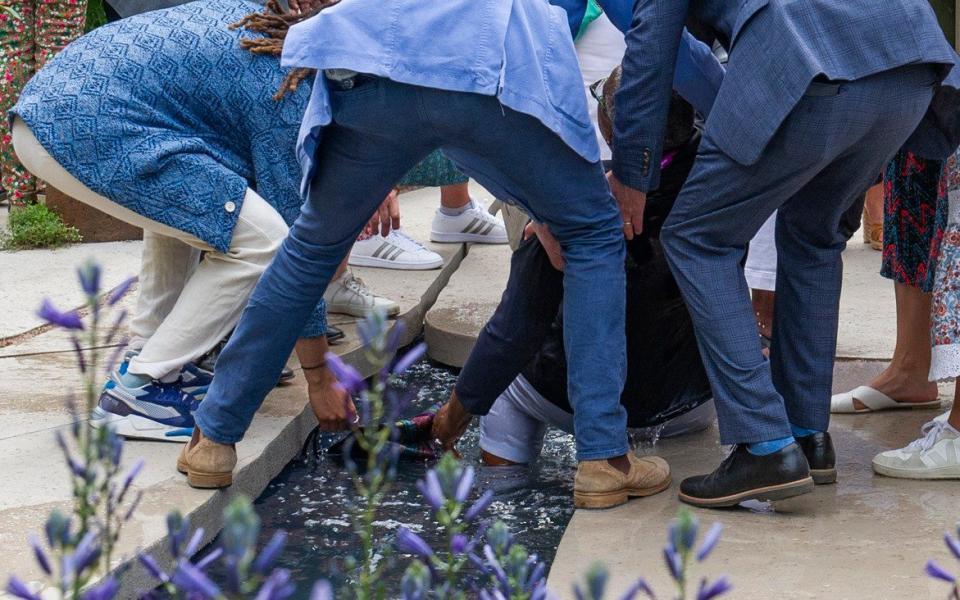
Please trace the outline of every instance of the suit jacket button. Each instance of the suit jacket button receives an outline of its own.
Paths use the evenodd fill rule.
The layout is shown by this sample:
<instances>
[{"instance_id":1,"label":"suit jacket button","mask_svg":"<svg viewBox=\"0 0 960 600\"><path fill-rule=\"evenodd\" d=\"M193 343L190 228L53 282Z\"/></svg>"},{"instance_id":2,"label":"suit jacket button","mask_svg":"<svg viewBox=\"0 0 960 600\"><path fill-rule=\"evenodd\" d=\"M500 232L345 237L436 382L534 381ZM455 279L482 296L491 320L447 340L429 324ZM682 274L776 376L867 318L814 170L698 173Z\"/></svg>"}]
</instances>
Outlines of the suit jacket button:
<instances>
[{"instance_id":1,"label":"suit jacket button","mask_svg":"<svg viewBox=\"0 0 960 600\"><path fill-rule=\"evenodd\" d=\"M233 201L229 201L225 203L224 208L226 212L230 213L234 213L236 210L236 205Z\"/></svg>"}]
</instances>

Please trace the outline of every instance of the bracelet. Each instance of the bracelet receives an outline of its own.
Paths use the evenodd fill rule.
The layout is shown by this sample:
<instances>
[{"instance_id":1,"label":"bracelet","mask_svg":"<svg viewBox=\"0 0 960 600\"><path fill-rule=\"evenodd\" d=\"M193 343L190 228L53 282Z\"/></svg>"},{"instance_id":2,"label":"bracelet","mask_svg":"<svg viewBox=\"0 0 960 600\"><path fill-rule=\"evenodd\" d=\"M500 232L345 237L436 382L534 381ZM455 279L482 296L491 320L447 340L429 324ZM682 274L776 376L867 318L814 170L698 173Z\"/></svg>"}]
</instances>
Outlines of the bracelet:
<instances>
[{"instance_id":1,"label":"bracelet","mask_svg":"<svg viewBox=\"0 0 960 600\"><path fill-rule=\"evenodd\" d=\"M304 371L315 370L326 366L326 361L322 361L322 362L314 366L306 367L301 365L301 369Z\"/></svg>"}]
</instances>

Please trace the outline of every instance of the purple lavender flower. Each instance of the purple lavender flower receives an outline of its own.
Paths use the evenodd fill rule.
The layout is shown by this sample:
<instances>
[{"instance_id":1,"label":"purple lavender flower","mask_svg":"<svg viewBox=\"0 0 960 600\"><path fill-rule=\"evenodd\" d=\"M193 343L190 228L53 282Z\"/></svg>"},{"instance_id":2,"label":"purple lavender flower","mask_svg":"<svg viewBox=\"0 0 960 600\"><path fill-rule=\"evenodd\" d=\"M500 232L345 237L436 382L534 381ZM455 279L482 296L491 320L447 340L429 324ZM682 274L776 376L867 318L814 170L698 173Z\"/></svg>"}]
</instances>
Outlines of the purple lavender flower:
<instances>
[{"instance_id":1,"label":"purple lavender flower","mask_svg":"<svg viewBox=\"0 0 960 600\"><path fill-rule=\"evenodd\" d=\"M402 600L426 600L429 596L431 581L431 575L429 570L426 566L419 562L413 562L406 570L401 580L400 588Z\"/></svg>"},{"instance_id":2,"label":"purple lavender flower","mask_svg":"<svg viewBox=\"0 0 960 600\"><path fill-rule=\"evenodd\" d=\"M35 534L31 534L29 541L30 544L34 553L35 558L38 564L47 575L52 575L52 570L46 554L42 548L38 539Z\"/></svg>"},{"instance_id":3,"label":"purple lavender flower","mask_svg":"<svg viewBox=\"0 0 960 600\"><path fill-rule=\"evenodd\" d=\"M6 589L6 591L12 595L25 600L41 600L41 597L33 592L31 590L23 581L14 576L10 576Z\"/></svg>"},{"instance_id":4,"label":"purple lavender flower","mask_svg":"<svg viewBox=\"0 0 960 600\"><path fill-rule=\"evenodd\" d=\"M204 532L204 528L201 527L196 529L194 533L183 552L184 557L190 558L198 551L203 540Z\"/></svg>"},{"instance_id":5,"label":"purple lavender flower","mask_svg":"<svg viewBox=\"0 0 960 600\"><path fill-rule=\"evenodd\" d=\"M121 486L121 490L118 496L118 502L121 502L133 481L138 475L145 465L145 461L142 458L137 460L125 476Z\"/></svg>"},{"instance_id":6,"label":"purple lavender flower","mask_svg":"<svg viewBox=\"0 0 960 600\"><path fill-rule=\"evenodd\" d=\"M956 577L941 567L933 560L928 560L925 566L925 572L928 576L945 581L949 583L956 583Z\"/></svg>"},{"instance_id":7,"label":"purple lavender flower","mask_svg":"<svg viewBox=\"0 0 960 600\"><path fill-rule=\"evenodd\" d=\"M334 597L332 587L328 581L324 580L317 580L312 589L310 600L334 600Z\"/></svg>"},{"instance_id":8,"label":"purple lavender flower","mask_svg":"<svg viewBox=\"0 0 960 600\"><path fill-rule=\"evenodd\" d=\"M73 330L84 330L84 325L76 311L59 311L53 304L49 298L45 298L37 312L37 316L50 324L58 326L62 328Z\"/></svg>"},{"instance_id":9,"label":"purple lavender flower","mask_svg":"<svg viewBox=\"0 0 960 600\"><path fill-rule=\"evenodd\" d=\"M113 306L127 293L133 284L137 281L137 277L130 277L125 280L110 293L107 299L108 305Z\"/></svg>"},{"instance_id":10,"label":"purple lavender flower","mask_svg":"<svg viewBox=\"0 0 960 600\"><path fill-rule=\"evenodd\" d=\"M478 518L492 503L495 497L493 490L488 490L482 494L464 514L464 520L468 522L472 522Z\"/></svg>"},{"instance_id":11,"label":"purple lavender flower","mask_svg":"<svg viewBox=\"0 0 960 600\"><path fill-rule=\"evenodd\" d=\"M396 362L393 368L392 373L399 374L405 372L408 368L416 362L425 354L427 347L426 343L421 342L415 346Z\"/></svg>"},{"instance_id":12,"label":"purple lavender flower","mask_svg":"<svg viewBox=\"0 0 960 600\"><path fill-rule=\"evenodd\" d=\"M81 596L81 600L111 600L117 595L120 587L118 581L112 577L108 577L84 592Z\"/></svg>"},{"instance_id":13,"label":"purple lavender flower","mask_svg":"<svg viewBox=\"0 0 960 600\"><path fill-rule=\"evenodd\" d=\"M469 495L472 489L475 476L475 472L473 466L468 466L463 470L455 492L455 498L456 502L461 503L465 502Z\"/></svg>"},{"instance_id":14,"label":"purple lavender flower","mask_svg":"<svg viewBox=\"0 0 960 600\"><path fill-rule=\"evenodd\" d=\"M263 584L257 594L254 600L282 600L292 595L295 590L295 586L290 580L290 574L288 570L284 569L276 569L271 574Z\"/></svg>"},{"instance_id":15,"label":"purple lavender flower","mask_svg":"<svg viewBox=\"0 0 960 600\"><path fill-rule=\"evenodd\" d=\"M957 560L960 560L960 540L953 538L949 533L945 533L944 538L946 544L948 548L953 555Z\"/></svg>"},{"instance_id":16,"label":"purple lavender flower","mask_svg":"<svg viewBox=\"0 0 960 600\"><path fill-rule=\"evenodd\" d=\"M84 293L91 297L95 297L99 294L100 290L102 270L98 264L91 260L89 260L76 270Z\"/></svg>"},{"instance_id":17,"label":"purple lavender flower","mask_svg":"<svg viewBox=\"0 0 960 600\"><path fill-rule=\"evenodd\" d=\"M428 559L433 556L433 550L422 538L405 527L401 527L398 532L396 542L397 549L402 552L416 555L424 559Z\"/></svg>"},{"instance_id":18,"label":"purple lavender flower","mask_svg":"<svg viewBox=\"0 0 960 600\"><path fill-rule=\"evenodd\" d=\"M195 563L198 569L203 571L215 561L223 555L223 549L218 547L211 551L201 559Z\"/></svg>"},{"instance_id":19,"label":"purple lavender flower","mask_svg":"<svg viewBox=\"0 0 960 600\"><path fill-rule=\"evenodd\" d=\"M724 575L719 578L709 585L706 579L702 579L697 593L696 600L711 600L726 593L732 589L732 586Z\"/></svg>"},{"instance_id":20,"label":"purple lavender flower","mask_svg":"<svg viewBox=\"0 0 960 600\"><path fill-rule=\"evenodd\" d=\"M670 544L663 549L664 558L672 578L676 581L680 581L682 577L682 567L679 553Z\"/></svg>"},{"instance_id":21,"label":"purple lavender flower","mask_svg":"<svg viewBox=\"0 0 960 600\"><path fill-rule=\"evenodd\" d=\"M720 522L715 522L708 531L697 553L696 557L699 562L703 561L707 558L719 541L722 533L723 527Z\"/></svg>"},{"instance_id":22,"label":"purple lavender flower","mask_svg":"<svg viewBox=\"0 0 960 600\"><path fill-rule=\"evenodd\" d=\"M193 594L198 598L209 600L216 598L221 594L219 589L207 576L188 561L181 560L171 578L171 582L180 590L189 594Z\"/></svg>"},{"instance_id":23,"label":"purple lavender flower","mask_svg":"<svg viewBox=\"0 0 960 600\"><path fill-rule=\"evenodd\" d=\"M152 556L148 554L138 554L137 558L144 567L150 576L163 583L169 582L169 577L163 570Z\"/></svg>"},{"instance_id":24,"label":"purple lavender flower","mask_svg":"<svg viewBox=\"0 0 960 600\"><path fill-rule=\"evenodd\" d=\"M80 573L94 565L99 558L101 553L101 547L96 534L91 531L86 534L79 542L71 557L71 562L75 573Z\"/></svg>"},{"instance_id":25,"label":"purple lavender flower","mask_svg":"<svg viewBox=\"0 0 960 600\"><path fill-rule=\"evenodd\" d=\"M450 545L450 549L453 554L462 554L469 548L470 540L467 535L461 533L453 536Z\"/></svg>"},{"instance_id":26,"label":"purple lavender flower","mask_svg":"<svg viewBox=\"0 0 960 600\"><path fill-rule=\"evenodd\" d=\"M285 546L287 535L285 531L279 530L272 537L268 543L258 555L253 564L253 570L259 574L266 575L276 561Z\"/></svg>"},{"instance_id":27,"label":"purple lavender flower","mask_svg":"<svg viewBox=\"0 0 960 600\"><path fill-rule=\"evenodd\" d=\"M445 499L439 479L436 471L431 468L426 474L424 479L417 482L417 486L421 493L427 501L430 506L436 511L441 509L445 503Z\"/></svg>"},{"instance_id":28,"label":"purple lavender flower","mask_svg":"<svg viewBox=\"0 0 960 600\"><path fill-rule=\"evenodd\" d=\"M339 382L342 387L351 394L358 393L365 388L365 381L361 374L353 367L345 363L335 353L329 352L325 356L327 365Z\"/></svg>"},{"instance_id":29,"label":"purple lavender flower","mask_svg":"<svg viewBox=\"0 0 960 600\"><path fill-rule=\"evenodd\" d=\"M620 600L633 600L638 594L643 593L649 597L655 599L656 595L646 582L642 579L639 579L630 586L622 596Z\"/></svg>"}]
</instances>

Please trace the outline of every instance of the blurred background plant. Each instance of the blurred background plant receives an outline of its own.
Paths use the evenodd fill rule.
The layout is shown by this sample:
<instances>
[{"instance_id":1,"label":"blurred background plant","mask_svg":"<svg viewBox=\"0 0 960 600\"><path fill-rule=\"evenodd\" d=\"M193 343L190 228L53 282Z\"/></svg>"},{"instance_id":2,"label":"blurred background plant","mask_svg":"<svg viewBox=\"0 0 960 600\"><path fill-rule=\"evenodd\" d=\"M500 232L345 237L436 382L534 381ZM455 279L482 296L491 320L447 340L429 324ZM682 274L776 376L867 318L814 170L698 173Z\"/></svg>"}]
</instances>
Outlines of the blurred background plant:
<instances>
[{"instance_id":1,"label":"blurred background plant","mask_svg":"<svg viewBox=\"0 0 960 600\"><path fill-rule=\"evenodd\" d=\"M103 349L115 345L119 350L126 342L119 338L126 312L115 307L134 281L130 278L109 294L101 290L101 268L89 260L76 271L86 300L79 311L62 311L46 298L37 313L41 318L70 332L78 368L82 376L83 390L79 405L71 395L66 402L73 419L66 435L58 430L56 438L68 467L73 500L72 515L66 516L57 510L51 512L45 526L46 549L38 536L30 540L36 562L48 578L47 585L58 591L61 598L89 598L93 600L112 597L118 589L116 581L106 576L113 561L115 547L124 525L131 517L141 498L140 492L131 493L131 485L144 464L139 459L121 476L123 439L108 428L93 428L89 418L97 401L98 384L103 368L111 369L116 353L104 364ZM23 598L36 598L36 593L14 576L10 576L8 592ZM93 589L85 590L96 579L101 579ZM80 315L86 313L86 322Z\"/></svg>"},{"instance_id":2,"label":"blurred background plant","mask_svg":"<svg viewBox=\"0 0 960 600\"><path fill-rule=\"evenodd\" d=\"M47 520L43 538L31 536L29 544L45 580L29 584L11 574L6 590L15 597L30 600L53 597L74 600L110 600L118 595L121 585L111 572L120 535L142 498L132 485L144 464L136 460L125 472L121 467L123 440L108 427L93 428L89 418L97 400L99 379L113 364L126 345L122 335L126 314L117 304L134 283L132 277L110 292L101 291L102 270L95 262L86 262L77 271L86 302L78 311L63 311L45 299L37 313L46 321L70 333L83 386L82 401L66 400L73 419L67 435L56 433L68 469L74 503L69 516L54 509ZM474 497L475 470L448 453L416 484L436 524L446 538L442 548L435 549L408 527L400 528L392 546L411 557L398 591L405 600L480 598L484 600L541 600L547 597L545 564L516 540L502 520L489 523L482 517L495 499L491 490ZM344 452L357 497L351 514L360 549L348 562L356 577L339 597L368 600L397 596L397 590L388 590L380 574L383 562L392 558L389 545L374 537L374 521L395 479L399 449L395 422L411 398L393 379L422 357L426 347L420 343L400 358L396 356L402 331L381 313L367 318L360 326L367 360L378 372L369 380L331 353L326 358L341 384L356 399L355 429L349 442L360 452ZM179 598L194 600L284 600L296 592L288 570L277 566L288 536L280 530L258 551L255 545L262 525L249 499L238 495L224 511L222 532L212 548L203 550L204 529L191 530L189 520L174 512L167 516L167 554L160 559L142 552L136 558L157 585L139 595L142 599ZM670 526L664 556L680 600L686 600L690 566L705 560L720 539L721 527L714 524L695 551L698 526L697 518L684 509ZM608 571L597 564L587 574L585 587L575 586L574 595L581 600L600 600L604 596ZM712 600L731 589L725 576L711 582L701 579L695 599ZM332 600L335 592L323 579L314 584L310 600ZM622 597L627 600L642 594L655 597L643 579L638 581ZM960 558L960 543L947 535L949 548ZM946 578L948 573L928 564L928 570ZM110 347L114 350L105 361L102 353Z\"/></svg>"},{"instance_id":3,"label":"blurred background plant","mask_svg":"<svg viewBox=\"0 0 960 600\"><path fill-rule=\"evenodd\" d=\"M947 597L950 600L960 600L960 581L954 574L940 566L935 560L931 559L926 563L925 572L929 577L950 583L951 588ZM952 556L958 561L960 561L960 525L956 527L957 537L954 537L948 532L944 534L944 542Z\"/></svg>"},{"instance_id":4,"label":"blurred background plant","mask_svg":"<svg viewBox=\"0 0 960 600\"><path fill-rule=\"evenodd\" d=\"M10 4L4 3L0 3L0 12L4 12L8 15L15 20L20 20L22 19L18 12Z\"/></svg>"},{"instance_id":5,"label":"blurred background plant","mask_svg":"<svg viewBox=\"0 0 960 600\"><path fill-rule=\"evenodd\" d=\"M88 32L106 23L107 18L103 2L105 0L87 0L86 17L84 31Z\"/></svg>"},{"instance_id":6,"label":"blurred background plant","mask_svg":"<svg viewBox=\"0 0 960 600\"><path fill-rule=\"evenodd\" d=\"M37 203L24 206L10 212L6 232L0 232L0 249L9 250L43 248L53 248L81 241L80 233L76 228L65 225L57 214L49 210L45 205Z\"/></svg>"}]
</instances>

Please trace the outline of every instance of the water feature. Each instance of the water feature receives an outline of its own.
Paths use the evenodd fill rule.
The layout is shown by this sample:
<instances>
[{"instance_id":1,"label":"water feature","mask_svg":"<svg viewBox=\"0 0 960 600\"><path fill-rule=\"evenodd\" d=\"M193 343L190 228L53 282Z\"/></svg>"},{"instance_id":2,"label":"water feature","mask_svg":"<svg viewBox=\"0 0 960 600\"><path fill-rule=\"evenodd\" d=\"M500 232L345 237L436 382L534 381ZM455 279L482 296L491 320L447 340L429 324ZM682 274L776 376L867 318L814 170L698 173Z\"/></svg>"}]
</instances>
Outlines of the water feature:
<instances>
[{"instance_id":1,"label":"water feature","mask_svg":"<svg viewBox=\"0 0 960 600\"><path fill-rule=\"evenodd\" d=\"M331 455L311 451L290 463L256 501L256 508L263 521L260 544L265 544L276 529L285 529L291 535L280 565L290 570L298 588L298 598L308 598L311 583L319 577L329 577L339 586L350 584L348 574L343 572L343 560L357 544L349 522L348 501L352 493L352 483L344 467ZM503 519L522 543L549 563L553 558L565 528L572 514L572 484L575 467L572 436L553 431L548 433L540 460L533 468L478 468L478 489L495 489L498 498L487 514ZM403 524L439 546L440 538L414 484L423 475L428 465L404 462L399 467L395 486L380 512L377 531L380 540L392 540L397 528ZM429 361L421 361L403 375L402 383L418 392L407 413L413 415L448 397L456 378L456 371ZM477 465L478 433L475 425L464 437L459 447L464 460ZM403 556L387 562L385 574L389 589L396 589L408 561ZM319 447L330 447L338 436L322 435L318 442Z\"/></svg>"}]
</instances>

